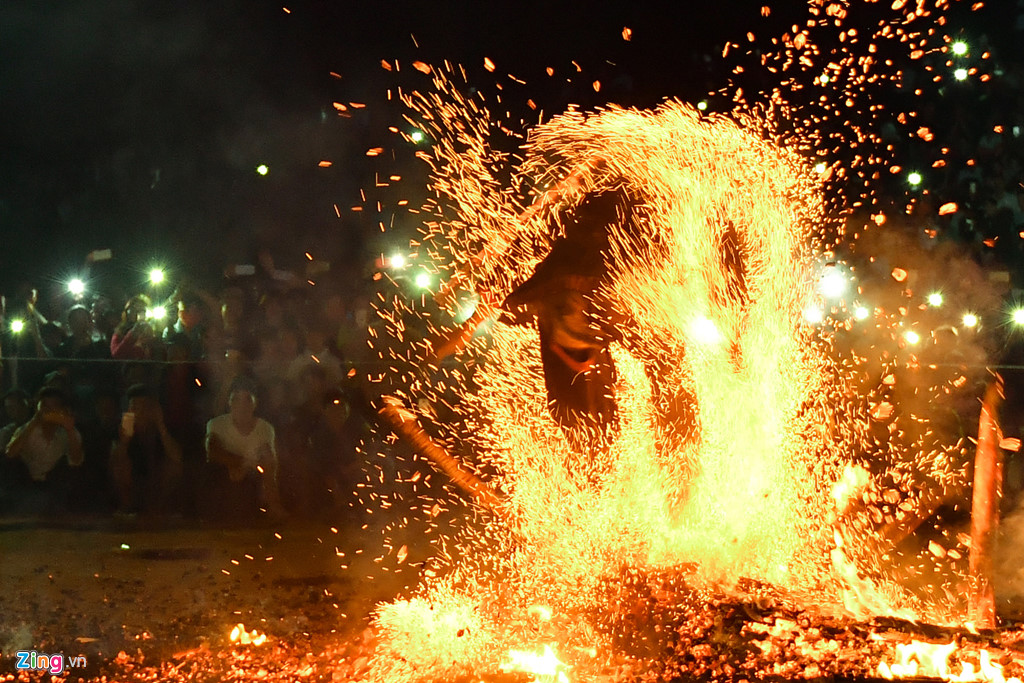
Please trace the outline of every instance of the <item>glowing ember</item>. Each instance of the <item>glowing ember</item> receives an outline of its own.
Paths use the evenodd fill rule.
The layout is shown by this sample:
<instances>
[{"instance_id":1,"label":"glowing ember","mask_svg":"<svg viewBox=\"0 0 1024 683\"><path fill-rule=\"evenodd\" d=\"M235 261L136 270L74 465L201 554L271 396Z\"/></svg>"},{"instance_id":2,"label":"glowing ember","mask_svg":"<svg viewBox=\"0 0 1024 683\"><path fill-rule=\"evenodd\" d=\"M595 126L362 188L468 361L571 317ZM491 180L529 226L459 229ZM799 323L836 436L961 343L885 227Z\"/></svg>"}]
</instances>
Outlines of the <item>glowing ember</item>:
<instances>
[{"instance_id":1,"label":"glowing ember","mask_svg":"<svg viewBox=\"0 0 1024 683\"><path fill-rule=\"evenodd\" d=\"M382 680L415 680L418 673L429 671L438 676L471 671L480 666L484 655L483 650L489 639L480 604L472 598L455 590L437 585L428 598L415 598L380 606L375 620L383 638L374 659L374 666Z\"/></svg>"},{"instance_id":2,"label":"glowing ember","mask_svg":"<svg viewBox=\"0 0 1024 683\"><path fill-rule=\"evenodd\" d=\"M566 672L568 667L559 660L549 645L545 645L541 654L514 650L508 653L509 661L501 665L501 671L512 671L530 673L536 676L533 680L544 682L559 683L568 683L569 679Z\"/></svg>"},{"instance_id":3,"label":"glowing ember","mask_svg":"<svg viewBox=\"0 0 1024 683\"><path fill-rule=\"evenodd\" d=\"M957 650L957 643L935 644L914 640L909 643L896 644L896 654L898 661L893 663L881 662L878 667L877 674L888 680L917 677L939 678L945 681L965 682L972 681L989 681L997 683L1020 683L1020 679L1015 677L1007 678L1003 675L1003 666L993 661L988 650L981 649L978 656L979 662L977 668L972 662L959 662L959 672L954 672L951 668L950 659Z\"/></svg>"},{"instance_id":4,"label":"glowing ember","mask_svg":"<svg viewBox=\"0 0 1024 683\"><path fill-rule=\"evenodd\" d=\"M239 622L232 630L229 637L230 642L242 645L248 645L259 646L267 642L267 635L258 632L255 628L251 631L246 631L245 626Z\"/></svg>"}]
</instances>

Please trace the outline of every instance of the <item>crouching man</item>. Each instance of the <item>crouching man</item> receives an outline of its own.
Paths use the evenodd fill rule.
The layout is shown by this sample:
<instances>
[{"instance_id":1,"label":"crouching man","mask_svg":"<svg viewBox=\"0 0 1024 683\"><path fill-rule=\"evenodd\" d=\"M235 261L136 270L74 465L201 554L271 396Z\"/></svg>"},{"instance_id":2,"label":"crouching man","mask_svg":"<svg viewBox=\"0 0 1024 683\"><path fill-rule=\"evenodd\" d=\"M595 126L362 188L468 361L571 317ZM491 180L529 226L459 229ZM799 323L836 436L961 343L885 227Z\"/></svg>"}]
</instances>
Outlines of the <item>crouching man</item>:
<instances>
[{"instance_id":1,"label":"crouching man","mask_svg":"<svg viewBox=\"0 0 1024 683\"><path fill-rule=\"evenodd\" d=\"M273 425L255 415L256 406L255 385L248 377L238 377L231 385L229 393L229 408L227 413L213 418L207 423L206 442L207 459L210 466L210 482L206 503L211 515L224 521L237 522L253 521L262 507L273 516L283 515L277 484L278 463Z\"/></svg>"},{"instance_id":2,"label":"crouching man","mask_svg":"<svg viewBox=\"0 0 1024 683\"><path fill-rule=\"evenodd\" d=\"M119 512L124 513L165 513L180 481L182 468L182 448L166 428L162 407L158 402L155 390L141 384L130 387L127 392L128 410L122 416L118 441L111 451L110 467L119 501Z\"/></svg>"},{"instance_id":3,"label":"crouching man","mask_svg":"<svg viewBox=\"0 0 1024 683\"><path fill-rule=\"evenodd\" d=\"M15 431L6 447L8 462L9 495L12 500L5 506L23 513L41 513L61 510L70 494L72 477L65 467L79 467L84 460L81 438L63 392L55 388L44 388L38 393L36 411L30 420Z\"/></svg>"}]
</instances>

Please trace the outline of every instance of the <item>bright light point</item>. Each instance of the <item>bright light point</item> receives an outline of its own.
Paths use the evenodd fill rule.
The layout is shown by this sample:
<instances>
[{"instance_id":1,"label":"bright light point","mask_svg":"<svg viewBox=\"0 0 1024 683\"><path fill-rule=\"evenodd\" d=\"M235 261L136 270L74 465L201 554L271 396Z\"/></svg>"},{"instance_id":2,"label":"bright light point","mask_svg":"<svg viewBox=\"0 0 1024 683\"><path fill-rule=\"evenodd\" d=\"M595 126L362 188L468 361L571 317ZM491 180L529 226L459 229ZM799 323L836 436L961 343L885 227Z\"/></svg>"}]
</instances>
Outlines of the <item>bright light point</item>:
<instances>
[{"instance_id":1,"label":"bright light point","mask_svg":"<svg viewBox=\"0 0 1024 683\"><path fill-rule=\"evenodd\" d=\"M544 645L542 655L524 651L512 650L508 652L509 661L501 664L502 671L518 671L534 674L534 678L556 681L560 683L567 683L569 679L565 672L568 667L559 660L549 645Z\"/></svg>"},{"instance_id":2,"label":"bright light point","mask_svg":"<svg viewBox=\"0 0 1024 683\"><path fill-rule=\"evenodd\" d=\"M390 264L392 268L401 268L406 265L406 261L405 257L401 254L394 254L390 259Z\"/></svg>"},{"instance_id":3,"label":"bright light point","mask_svg":"<svg viewBox=\"0 0 1024 683\"><path fill-rule=\"evenodd\" d=\"M478 303L474 298L461 306L455 316L455 323L462 324L472 317L476 310Z\"/></svg>"},{"instance_id":4,"label":"bright light point","mask_svg":"<svg viewBox=\"0 0 1024 683\"><path fill-rule=\"evenodd\" d=\"M868 318L870 314L870 310L864 306L857 306L854 310L854 315L857 320L864 320Z\"/></svg>"},{"instance_id":5,"label":"bright light point","mask_svg":"<svg viewBox=\"0 0 1024 683\"><path fill-rule=\"evenodd\" d=\"M166 316L166 311L165 307L161 306L157 306L152 309L147 311L148 317L156 319L164 319Z\"/></svg>"},{"instance_id":6,"label":"bright light point","mask_svg":"<svg viewBox=\"0 0 1024 683\"><path fill-rule=\"evenodd\" d=\"M266 164L261 164L256 167L256 172L262 176L266 176L269 172L269 168Z\"/></svg>"},{"instance_id":7,"label":"bright light point","mask_svg":"<svg viewBox=\"0 0 1024 683\"><path fill-rule=\"evenodd\" d=\"M916 332L912 330L908 330L908 331L904 333L904 337L907 342L912 345L917 345L920 341L920 335Z\"/></svg>"},{"instance_id":8,"label":"bright light point","mask_svg":"<svg viewBox=\"0 0 1024 683\"><path fill-rule=\"evenodd\" d=\"M539 605L534 605L528 608L528 614L536 617L542 621L550 621L553 615L552 609L550 607Z\"/></svg>"},{"instance_id":9,"label":"bright light point","mask_svg":"<svg viewBox=\"0 0 1024 683\"><path fill-rule=\"evenodd\" d=\"M822 74L819 79L821 84L824 85L829 83L830 79L828 75L826 74Z\"/></svg>"},{"instance_id":10,"label":"bright light point","mask_svg":"<svg viewBox=\"0 0 1024 683\"><path fill-rule=\"evenodd\" d=\"M410 138L414 143L418 143L423 141L425 137L424 133L419 130L415 130L410 133Z\"/></svg>"},{"instance_id":11,"label":"bright light point","mask_svg":"<svg viewBox=\"0 0 1024 683\"><path fill-rule=\"evenodd\" d=\"M428 288L431 284L431 278L429 274L425 273L419 273L415 278L415 283L417 287L424 288Z\"/></svg>"},{"instance_id":12,"label":"bright light point","mask_svg":"<svg viewBox=\"0 0 1024 683\"><path fill-rule=\"evenodd\" d=\"M951 45L951 49L954 55L961 56L965 55L968 50L968 46L965 42L961 41L956 41Z\"/></svg>"},{"instance_id":13,"label":"bright light point","mask_svg":"<svg viewBox=\"0 0 1024 683\"><path fill-rule=\"evenodd\" d=\"M827 169L827 165L823 162L818 162L814 167L815 172L819 174L824 173Z\"/></svg>"},{"instance_id":14,"label":"bright light point","mask_svg":"<svg viewBox=\"0 0 1024 683\"><path fill-rule=\"evenodd\" d=\"M694 339L700 343L705 344L716 344L722 340L722 336L714 322L706 317L702 316L695 319L691 325L691 333Z\"/></svg>"},{"instance_id":15,"label":"bright light point","mask_svg":"<svg viewBox=\"0 0 1024 683\"><path fill-rule=\"evenodd\" d=\"M699 111L705 111L707 110L708 104L706 100L702 100L698 102L696 106Z\"/></svg>"},{"instance_id":16,"label":"bright light point","mask_svg":"<svg viewBox=\"0 0 1024 683\"><path fill-rule=\"evenodd\" d=\"M158 268L155 268L150 271L149 276L150 281L153 285L163 283L165 276L163 270Z\"/></svg>"},{"instance_id":17,"label":"bright light point","mask_svg":"<svg viewBox=\"0 0 1024 683\"><path fill-rule=\"evenodd\" d=\"M954 78L959 81L965 81L968 77L968 73L967 69L961 68L957 68L954 72Z\"/></svg>"},{"instance_id":18,"label":"bright light point","mask_svg":"<svg viewBox=\"0 0 1024 683\"><path fill-rule=\"evenodd\" d=\"M804 309L803 313L803 317L805 321L811 324L818 324L824 321L824 314L821 308L812 305Z\"/></svg>"},{"instance_id":19,"label":"bright light point","mask_svg":"<svg viewBox=\"0 0 1024 683\"><path fill-rule=\"evenodd\" d=\"M819 283L819 290L824 297L831 299L839 299L845 292L848 285L848 280L843 274L836 270L831 269L822 276Z\"/></svg>"},{"instance_id":20,"label":"bright light point","mask_svg":"<svg viewBox=\"0 0 1024 683\"><path fill-rule=\"evenodd\" d=\"M914 171L907 175L907 180L910 185L915 186L919 185L923 180L923 176L918 172Z\"/></svg>"},{"instance_id":21,"label":"bright light point","mask_svg":"<svg viewBox=\"0 0 1024 683\"><path fill-rule=\"evenodd\" d=\"M24 328L24 323L21 319L16 319L11 321L10 327L11 331L16 334L22 332Z\"/></svg>"},{"instance_id":22,"label":"bright light point","mask_svg":"<svg viewBox=\"0 0 1024 683\"><path fill-rule=\"evenodd\" d=\"M965 313L962 319L962 323L965 327L969 328L973 328L977 326L979 321L978 317L972 313Z\"/></svg>"},{"instance_id":23,"label":"bright light point","mask_svg":"<svg viewBox=\"0 0 1024 683\"><path fill-rule=\"evenodd\" d=\"M927 302L929 306L935 307L939 307L943 304L944 300L942 294L938 292L932 292L927 297Z\"/></svg>"},{"instance_id":24,"label":"bright light point","mask_svg":"<svg viewBox=\"0 0 1024 683\"><path fill-rule=\"evenodd\" d=\"M1012 311L1011 315L1011 319L1013 323L1017 325L1024 326L1024 308L1019 308Z\"/></svg>"},{"instance_id":25,"label":"bright light point","mask_svg":"<svg viewBox=\"0 0 1024 683\"><path fill-rule=\"evenodd\" d=\"M68 284L68 291L75 296L79 296L83 294L85 290L85 284L80 278L76 278L71 280Z\"/></svg>"}]
</instances>

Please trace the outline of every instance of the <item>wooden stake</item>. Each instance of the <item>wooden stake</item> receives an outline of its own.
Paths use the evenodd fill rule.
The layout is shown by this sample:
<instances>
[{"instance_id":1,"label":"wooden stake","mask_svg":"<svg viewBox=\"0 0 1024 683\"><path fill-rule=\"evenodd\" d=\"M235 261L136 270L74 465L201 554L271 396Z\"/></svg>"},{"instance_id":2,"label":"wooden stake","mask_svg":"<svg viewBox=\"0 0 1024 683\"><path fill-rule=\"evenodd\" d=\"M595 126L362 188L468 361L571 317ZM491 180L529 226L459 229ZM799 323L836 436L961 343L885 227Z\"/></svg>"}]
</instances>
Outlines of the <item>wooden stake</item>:
<instances>
[{"instance_id":1,"label":"wooden stake","mask_svg":"<svg viewBox=\"0 0 1024 683\"><path fill-rule=\"evenodd\" d=\"M480 301L473 315L461 325L453 330L446 336L433 341L433 352L431 358L432 362L439 362L452 355L456 354L466 347L476 331L484 321L492 315L494 308L489 302Z\"/></svg>"},{"instance_id":2,"label":"wooden stake","mask_svg":"<svg viewBox=\"0 0 1024 683\"><path fill-rule=\"evenodd\" d=\"M993 553L999 518L999 505L1002 493L1003 463L1004 459L1000 446L1000 430L998 422L998 412L1003 396L1003 379L997 373L986 391L980 415L974 473L971 519L970 575L971 587L969 617L977 628L996 628L996 615L994 591L992 583Z\"/></svg>"},{"instance_id":3,"label":"wooden stake","mask_svg":"<svg viewBox=\"0 0 1024 683\"><path fill-rule=\"evenodd\" d=\"M499 302L494 301L484 292L478 292L481 300L474 315L464 323L443 337L433 341L433 362L439 362L449 356L459 352L466 346L478 327L495 312ZM602 163L601 158L594 158L586 161L553 187L538 196L534 202L517 216L517 222L523 224L530 220L534 215L562 197L567 192L577 190L581 187L583 176ZM450 305L461 286L471 286L471 269L481 265L509 246L506 242L500 245L488 245L467 264L461 268L447 281L441 284L434 296L435 302L442 307Z\"/></svg>"},{"instance_id":4,"label":"wooden stake","mask_svg":"<svg viewBox=\"0 0 1024 683\"><path fill-rule=\"evenodd\" d=\"M418 422L414 414L405 407L400 399L392 396L383 396L383 405L378 412L391 426L398 435L402 437L420 453L451 479L454 484L472 497L474 501L493 509L501 502L498 496L478 477L462 468L461 463L441 446L434 442Z\"/></svg>"}]
</instances>

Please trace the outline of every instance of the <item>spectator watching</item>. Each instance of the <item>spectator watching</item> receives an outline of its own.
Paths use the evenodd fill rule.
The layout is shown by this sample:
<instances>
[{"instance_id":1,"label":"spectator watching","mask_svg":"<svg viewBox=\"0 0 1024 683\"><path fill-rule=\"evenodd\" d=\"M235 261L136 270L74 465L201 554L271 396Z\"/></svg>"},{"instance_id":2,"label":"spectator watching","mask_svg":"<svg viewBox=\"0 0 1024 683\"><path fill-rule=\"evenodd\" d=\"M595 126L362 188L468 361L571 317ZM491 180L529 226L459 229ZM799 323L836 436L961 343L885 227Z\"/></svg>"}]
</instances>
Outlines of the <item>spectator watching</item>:
<instances>
[{"instance_id":1,"label":"spectator watching","mask_svg":"<svg viewBox=\"0 0 1024 683\"><path fill-rule=\"evenodd\" d=\"M20 389L12 389L5 394L3 402L5 423L0 430L0 450L5 449L16 430L25 424L32 416L32 410L29 404L28 394Z\"/></svg>"},{"instance_id":2,"label":"spectator watching","mask_svg":"<svg viewBox=\"0 0 1024 683\"><path fill-rule=\"evenodd\" d=\"M207 425L206 446L208 461L211 465L214 491L221 506L220 516L236 520L252 517L260 506L265 506L274 515L282 513L277 484L277 472L278 466L275 431L272 425L255 414L256 406L255 384L249 378L241 377L233 381L229 397L229 411L210 420Z\"/></svg>"},{"instance_id":3,"label":"spectator watching","mask_svg":"<svg viewBox=\"0 0 1024 683\"><path fill-rule=\"evenodd\" d=\"M53 388L44 388L38 394L36 412L28 423L16 430L6 448L6 457L18 459L24 464L27 475L33 482L46 482L51 474L64 458L71 467L80 466L84 460L81 437L75 426L74 418L68 407L63 393Z\"/></svg>"},{"instance_id":4,"label":"spectator watching","mask_svg":"<svg viewBox=\"0 0 1024 683\"><path fill-rule=\"evenodd\" d=\"M146 512L151 513L165 512L181 476L183 456L181 446L168 431L156 391L144 385L134 385L127 390L128 410L122 415L118 440L111 453L110 467L119 502L119 510L124 513Z\"/></svg>"}]
</instances>

